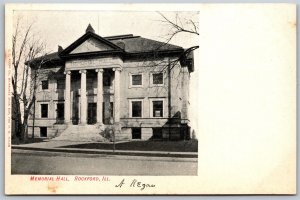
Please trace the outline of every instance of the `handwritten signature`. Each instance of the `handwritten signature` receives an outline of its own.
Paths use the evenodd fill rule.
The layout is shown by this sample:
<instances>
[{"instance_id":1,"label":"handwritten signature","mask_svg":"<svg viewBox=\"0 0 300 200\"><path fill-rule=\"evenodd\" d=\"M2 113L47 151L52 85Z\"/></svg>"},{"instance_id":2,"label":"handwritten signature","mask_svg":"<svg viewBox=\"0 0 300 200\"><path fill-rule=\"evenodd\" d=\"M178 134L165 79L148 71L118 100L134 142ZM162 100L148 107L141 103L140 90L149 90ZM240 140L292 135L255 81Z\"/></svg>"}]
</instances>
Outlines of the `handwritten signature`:
<instances>
[{"instance_id":1,"label":"handwritten signature","mask_svg":"<svg viewBox=\"0 0 300 200\"><path fill-rule=\"evenodd\" d=\"M123 180L118 184L114 186L117 188L121 188L124 185L126 185L130 187L140 188L140 190L144 190L146 188L151 188L155 187L155 184L144 183L139 181L135 179L134 179L131 181L129 181L130 184L129 185L125 183L125 179L121 179Z\"/></svg>"}]
</instances>

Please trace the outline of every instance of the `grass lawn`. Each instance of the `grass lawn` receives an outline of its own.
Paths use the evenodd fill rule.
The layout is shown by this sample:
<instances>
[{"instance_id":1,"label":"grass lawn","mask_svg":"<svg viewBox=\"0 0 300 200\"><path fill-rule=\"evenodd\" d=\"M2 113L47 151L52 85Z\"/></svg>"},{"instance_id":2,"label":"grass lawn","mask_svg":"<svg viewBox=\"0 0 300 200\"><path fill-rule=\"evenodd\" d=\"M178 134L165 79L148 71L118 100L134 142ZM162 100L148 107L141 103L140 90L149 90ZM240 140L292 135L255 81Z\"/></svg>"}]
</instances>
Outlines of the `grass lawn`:
<instances>
[{"instance_id":1,"label":"grass lawn","mask_svg":"<svg viewBox=\"0 0 300 200\"><path fill-rule=\"evenodd\" d=\"M33 138L27 138L29 139L25 142L20 142L19 139L14 139L12 140L12 144L18 144L16 145L22 144L26 144L35 143L46 142L44 141L48 139L42 138L37 138L31 139Z\"/></svg>"},{"instance_id":2,"label":"grass lawn","mask_svg":"<svg viewBox=\"0 0 300 200\"><path fill-rule=\"evenodd\" d=\"M190 140L188 141L133 141L121 143L117 143L115 144L116 148L116 150L126 150L145 151L157 151L178 152L197 152L198 150L198 141L196 140ZM89 143L85 144L71 145L66 146L62 146L60 147L66 148L70 148L91 149L99 149L112 150L113 148L113 143Z\"/></svg>"}]
</instances>

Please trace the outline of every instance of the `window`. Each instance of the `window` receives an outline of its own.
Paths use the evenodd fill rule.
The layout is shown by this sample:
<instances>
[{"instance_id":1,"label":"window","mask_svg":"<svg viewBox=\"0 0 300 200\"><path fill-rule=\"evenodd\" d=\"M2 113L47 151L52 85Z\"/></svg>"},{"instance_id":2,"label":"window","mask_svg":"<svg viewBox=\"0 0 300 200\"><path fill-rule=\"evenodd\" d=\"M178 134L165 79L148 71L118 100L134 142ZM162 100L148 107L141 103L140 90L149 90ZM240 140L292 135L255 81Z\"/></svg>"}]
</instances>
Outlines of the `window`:
<instances>
[{"instance_id":1,"label":"window","mask_svg":"<svg viewBox=\"0 0 300 200\"><path fill-rule=\"evenodd\" d=\"M141 139L141 128L132 128L132 139Z\"/></svg>"},{"instance_id":2,"label":"window","mask_svg":"<svg viewBox=\"0 0 300 200\"><path fill-rule=\"evenodd\" d=\"M47 127L40 127L40 137L47 137Z\"/></svg>"},{"instance_id":3,"label":"window","mask_svg":"<svg viewBox=\"0 0 300 200\"><path fill-rule=\"evenodd\" d=\"M131 75L131 86L134 86L132 87L137 86L142 86L142 74L133 74L135 75Z\"/></svg>"},{"instance_id":4,"label":"window","mask_svg":"<svg viewBox=\"0 0 300 200\"><path fill-rule=\"evenodd\" d=\"M153 133L152 139L162 139L162 128L153 128L152 127Z\"/></svg>"},{"instance_id":5,"label":"window","mask_svg":"<svg viewBox=\"0 0 300 200\"><path fill-rule=\"evenodd\" d=\"M163 117L163 101L152 101L153 107L153 117Z\"/></svg>"},{"instance_id":6,"label":"window","mask_svg":"<svg viewBox=\"0 0 300 200\"><path fill-rule=\"evenodd\" d=\"M109 102L109 104L104 102L103 101L102 106L103 110L102 108L103 123L106 124L113 124L113 120L114 110L113 111L114 106L113 102Z\"/></svg>"},{"instance_id":7,"label":"window","mask_svg":"<svg viewBox=\"0 0 300 200\"><path fill-rule=\"evenodd\" d=\"M64 79L61 79L57 80L57 89L65 89L65 80Z\"/></svg>"},{"instance_id":8,"label":"window","mask_svg":"<svg viewBox=\"0 0 300 200\"><path fill-rule=\"evenodd\" d=\"M152 75L152 84L155 85L162 85L163 83L163 73L155 73L153 74Z\"/></svg>"},{"instance_id":9,"label":"window","mask_svg":"<svg viewBox=\"0 0 300 200\"><path fill-rule=\"evenodd\" d=\"M142 101L131 101L131 117L142 117Z\"/></svg>"},{"instance_id":10,"label":"window","mask_svg":"<svg viewBox=\"0 0 300 200\"><path fill-rule=\"evenodd\" d=\"M48 80L44 80L43 82L42 80L42 90L44 90L48 89Z\"/></svg>"},{"instance_id":11,"label":"window","mask_svg":"<svg viewBox=\"0 0 300 200\"><path fill-rule=\"evenodd\" d=\"M48 104L41 104L41 117L43 118L47 118L48 116Z\"/></svg>"},{"instance_id":12,"label":"window","mask_svg":"<svg viewBox=\"0 0 300 200\"><path fill-rule=\"evenodd\" d=\"M57 119L64 119L64 103L57 103L57 111L56 109L57 113Z\"/></svg>"}]
</instances>

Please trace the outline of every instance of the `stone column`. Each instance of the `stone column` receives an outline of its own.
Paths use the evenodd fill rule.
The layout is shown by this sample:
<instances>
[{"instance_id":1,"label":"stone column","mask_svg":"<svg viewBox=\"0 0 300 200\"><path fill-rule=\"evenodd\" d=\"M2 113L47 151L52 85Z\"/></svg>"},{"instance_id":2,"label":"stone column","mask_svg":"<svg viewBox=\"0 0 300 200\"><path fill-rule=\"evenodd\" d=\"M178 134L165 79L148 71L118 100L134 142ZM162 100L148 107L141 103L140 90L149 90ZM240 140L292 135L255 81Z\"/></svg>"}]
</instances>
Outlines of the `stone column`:
<instances>
[{"instance_id":1,"label":"stone column","mask_svg":"<svg viewBox=\"0 0 300 200\"><path fill-rule=\"evenodd\" d=\"M65 97L64 116L65 119L64 120L66 124L70 124L71 122L71 71L65 71L64 74L66 74L65 83Z\"/></svg>"},{"instance_id":2,"label":"stone column","mask_svg":"<svg viewBox=\"0 0 300 200\"><path fill-rule=\"evenodd\" d=\"M81 98L80 115L81 113L80 118L80 124L84 125L85 123L86 125L87 119L87 104L86 87L86 72L88 71L84 70L80 70L79 72L81 73L81 94L80 96Z\"/></svg>"},{"instance_id":3,"label":"stone column","mask_svg":"<svg viewBox=\"0 0 300 200\"><path fill-rule=\"evenodd\" d=\"M97 69L95 70L97 73L97 123L99 124L103 124L103 107L103 69Z\"/></svg>"},{"instance_id":4,"label":"stone column","mask_svg":"<svg viewBox=\"0 0 300 200\"><path fill-rule=\"evenodd\" d=\"M119 123L120 121L120 76L121 68L113 68L113 71L115 71L114 84L114 123Z\"/></svg>"}]
</instances>

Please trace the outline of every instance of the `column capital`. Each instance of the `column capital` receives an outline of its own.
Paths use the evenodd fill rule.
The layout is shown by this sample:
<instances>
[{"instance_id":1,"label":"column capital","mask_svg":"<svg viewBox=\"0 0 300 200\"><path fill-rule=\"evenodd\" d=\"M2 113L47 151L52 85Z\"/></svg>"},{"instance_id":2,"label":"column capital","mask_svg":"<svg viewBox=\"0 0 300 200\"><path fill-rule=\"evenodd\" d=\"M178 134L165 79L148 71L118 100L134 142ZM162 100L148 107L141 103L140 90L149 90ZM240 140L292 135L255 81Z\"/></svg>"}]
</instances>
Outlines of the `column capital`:
<instances>
[{"instance_id":1,"label":"column capital","mask_svg":"<svg viewBox=\"0 0 300 200\"><path fill-rule=\"evenodd\" d=\"M101 74L104 70L101 68L97 69L94 70L97 72L101 72Z\"/></svg>"},{"instance_id":2,"label":"column capital","mask_svg":"<svg viewBox=\"0 0 300 200\"><path fill-rule=\"evenodd\" d=\"M79 70L79 73L83 73L86 74L87 70Z\"/></svg>"},{"instance_id":3,"label":"column capital","mask_svg":"<svg viewBox=\"0 0 300 200\"><path fill-rule=\"evenodd\" d=\"M69 70L67 71L65 71L64 74L69 75L71 74L71 71Z\"/></svg>"},{"instance_id":4,"label":"column capital","mask_svg":"<svg viewBox=\"0 0 300 200\"><path fill-rule=\"evenodd\" d=\"M115 67L111 69L114 71L121 71L123 70L119 67Z\"/></svg>"}]
</instances>

